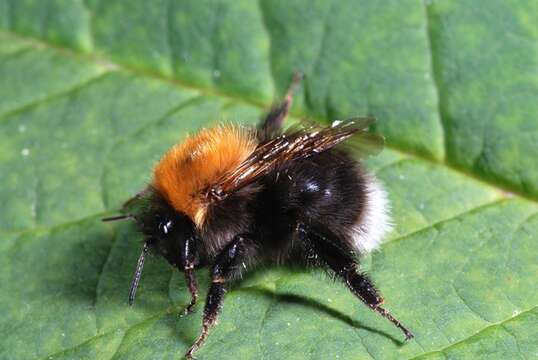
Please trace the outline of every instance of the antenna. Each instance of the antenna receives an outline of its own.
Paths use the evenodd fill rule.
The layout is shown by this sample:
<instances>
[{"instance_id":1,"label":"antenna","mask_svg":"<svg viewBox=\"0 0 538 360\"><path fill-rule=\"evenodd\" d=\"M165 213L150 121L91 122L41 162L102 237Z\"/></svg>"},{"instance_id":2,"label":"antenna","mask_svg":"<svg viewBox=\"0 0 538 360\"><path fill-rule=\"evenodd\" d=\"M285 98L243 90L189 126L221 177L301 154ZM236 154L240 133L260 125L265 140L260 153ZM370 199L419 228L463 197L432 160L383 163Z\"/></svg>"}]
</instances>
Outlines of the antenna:
<instances>
[{"instance_id":1,"label":"antenna","mask_svg":"<svg viewBox=\"0 0 538 360\"><path fill-rule=\"evenodd\" d=\"M103 218L101 219L103 222L107 222L120 220L129 219L135 219L135 216L132 214L127 214L123 215L119 215L110 217Z\"/></svg>"},{"instance_id":2,"label":"antenna","mask_svg":"<svg viewBox=\"0 0 538 360\"><path fill-rule=\"evenodd\" d=\"M147 255L148 249L148 244L146 241L143 246L142 252L139 257L136 268L133 280L132 281L129 293L129 299L128 301L130 306L132 306L134 302L135 296L140 279L144 264L146 253Z\"/></svg>"}]
</instances>

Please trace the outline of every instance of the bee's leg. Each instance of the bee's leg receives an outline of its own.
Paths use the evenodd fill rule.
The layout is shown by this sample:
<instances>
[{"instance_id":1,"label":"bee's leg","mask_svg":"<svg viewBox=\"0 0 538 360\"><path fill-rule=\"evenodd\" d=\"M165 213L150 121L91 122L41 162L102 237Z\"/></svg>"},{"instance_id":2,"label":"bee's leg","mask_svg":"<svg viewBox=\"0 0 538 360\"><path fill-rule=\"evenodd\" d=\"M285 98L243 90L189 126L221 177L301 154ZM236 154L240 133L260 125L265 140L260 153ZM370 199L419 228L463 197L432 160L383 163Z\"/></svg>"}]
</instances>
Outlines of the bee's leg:
<instances>
[{"instance_id":1,"label":"bee's leg","mask_svg":"<svg viewBox=\"0 0 538 360\"><path fill-rule=\"evenodd\" d=\"M240 268L240 265L245 256L246 250L246 240L243 236L238 235L218 254L211 268L211 285L206 300L203 317L203 325L202 332L184 356L188 359L193 359L193 355L205 341L212 326L216 324L219 313L221 309L225 291L225 282L233 278Z\"/></svg>"},{"instance_id":2,"label":"bee's leg","mask_svg":"<svg viewBox=\"0 0 538 360\"><path fill-rule=\"evenodd\" d=\"M194 264L196 257L195 237L191 235L185 242L184 246L182 250L183 254L182 258L184 259L183 268L187 285L189 289L191 296L191 301L184 312L184 316L192 313L198 297L198 293L197 284L194 272Z\"/></svg>"},{"instance_id":3,"label":"bee's leg","mask_svg":"<svg viewBox=\"0 0 538 360\"><path fill-rule=\"evenodd\" d=\"M284 122L288 114L292 104L293 94L303 77L303 73L295 72L292 82L283 101L277 105L273 106L269 112L261 122L258 129L258 137L260 141L266 141L280 134Z\"/></svg>"},{"instance_id":4,"label":"bee's leg","mask_svg":"<svg viewBox=\"0 0 538 360\"><path fill-rule=\"evenodd\" d=\"M301 223L297 228L300 238L305 244L308 250L314 252L319 260L327 267L343 280L352 293L368 306L390 321L404 333L407 340L413 338L413 334L385 309L381 307L384 301L383 297L379 293L372 282L366 274L360 272L353 251L347 248L335 235L315 230Z\"/></svg>"}]
</instances>

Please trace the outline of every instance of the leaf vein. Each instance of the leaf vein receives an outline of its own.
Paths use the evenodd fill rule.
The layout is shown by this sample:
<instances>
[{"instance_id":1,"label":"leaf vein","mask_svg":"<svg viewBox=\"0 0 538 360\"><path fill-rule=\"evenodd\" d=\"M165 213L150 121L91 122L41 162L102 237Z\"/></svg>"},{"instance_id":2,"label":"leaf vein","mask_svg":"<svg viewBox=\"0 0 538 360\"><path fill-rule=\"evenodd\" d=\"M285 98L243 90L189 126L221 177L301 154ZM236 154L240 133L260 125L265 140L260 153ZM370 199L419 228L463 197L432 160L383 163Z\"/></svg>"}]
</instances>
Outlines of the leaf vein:
<instances>
[{"instance_id":1,"label":"leaf vein","mask_svg":"<svg viewBox=\"0 0 538 360\"><path fill-rule=\"evenodd\" d=\"M464 343L469 340L492 328L503 326L507 323L520 317L532 312L538 308L538 306L534 306L534 307L496 323L494 323L479 330L473 334L459 341L442 348L436 350L421 354L417 356L408 359L411 360L418 359L424 356L440 353L444 353L452 348Z\"/></svg>"},{"instance_id":2,"label":"leaf vein","mask_svg":"<svg viewBox=\"0 0 538 360\"><path fill-rule=\"evenodd\" d=\"M99 331L100 327L98 320L97 311L97 304L99 296L99 288L102 280L102 276L110 260L113 250L118 238L118 233L115 228L113 238L102 266L98 274L98 279L96 285L95 292L95 296L93 304L93 309L95 313L95 321L96 333L100 332Z\"/></svg>"},{"instance_id":3,"label":"leaf vein","mask_svg":"<svg viewBox=\"0 0 538 360\"><path fill-rule=\"evenodd\" d=\"M273 54L273 43L271 33L268 26L267 17L263 9L262 0L258 0L257 3L258 10L260 14L262 27L266 34L268 40L269 48L269 65L270 77L272 81L272 88L276 90L276 84L275 86L276 81L275 76Z\"/></svg>"},{"instance_id":4,"label":"leaf vein","mask_svg":"<svg viewBox=\"0 0 538 360\"><path fill-rule=\"evenodd\" d=\"M500 198L494 200L457 214L453 216L439 221L426 226L407 234L392 239L385 242L384 245L393 244L400 241L410 238L420 233L439 226L443 224L460 218L463 216L475 213L484 209L498 205L510 200L504 198Z\"/></svg>"},{"instance_id":5,"label":"leaf vein","mask_svg":"<svg viewBox=\"0 0 538 360\"><path fill-rule=\"evenodd\" d=\"M424 30L427 42L428 51L427 52L429 56L429 66L430 76L435 95L437 106L438 119L440 127L441 132L441 136L443 155L443 160L446 156L446 134L442 112L441 95L440 89L436 75L437 61L435 57L433 50L430 26L428 6L427 7L426 1L423 1L425 28Z\"/></svg>"},{"instance_id":6,"label":"leaf vein","mask_svg":"<svg viewBox=\"0 0 538 360\"><path fill-rule=\"evenodd\" d=\"M108 75L109 71L105 70L104 71L95 76L81 82L67 89L57 92L16 108L0 114L0 122L5 121L15 115L28 111L37 107L41 105L46 104L58 99L69 96L99 81L107 75Z\"/></svg>"}]
</instances>

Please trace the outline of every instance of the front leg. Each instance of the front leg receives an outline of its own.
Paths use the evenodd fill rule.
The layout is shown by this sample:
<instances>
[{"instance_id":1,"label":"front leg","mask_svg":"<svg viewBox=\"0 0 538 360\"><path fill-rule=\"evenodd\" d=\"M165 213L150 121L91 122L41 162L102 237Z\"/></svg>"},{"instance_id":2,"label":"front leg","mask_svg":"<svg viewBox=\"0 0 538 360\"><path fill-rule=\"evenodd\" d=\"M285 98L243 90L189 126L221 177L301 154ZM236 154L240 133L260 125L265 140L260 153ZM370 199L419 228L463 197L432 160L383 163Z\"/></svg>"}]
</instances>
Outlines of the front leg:
<instances>
[{"instance_id":1,"label":"front leg","mask_svg":"<svg viewBox=\"0 0 538 360\"><path fill-rule=\"evenodd\" d=\"M182 257L183 261L182 265L185 276L186 281L189 291L191 295L191 301L185 310L183 314L187 315L193 312L194 307L197 301L198 295L197 284L194 272L194 263L196 258L195 237L191 236L187 238L184 244Z\"/></svg>"},{"instance_id":2,"label":"front leg","mask_svg":"<svg viewBox=\"0 0 538 360\"><path fill-rule=\"evenodd\" d=\"M245 255L247 251L246 238L238 234L217 256L211 270L211 285L206 300L203 317L203 325L201 333L185 355L187 359L193 359L194 352L197 351L207 338L210 328L216 324L222 305L225 292L225 282L233 278L239 271L241 262L245 259Z\"/></svg>"}]
</instances>

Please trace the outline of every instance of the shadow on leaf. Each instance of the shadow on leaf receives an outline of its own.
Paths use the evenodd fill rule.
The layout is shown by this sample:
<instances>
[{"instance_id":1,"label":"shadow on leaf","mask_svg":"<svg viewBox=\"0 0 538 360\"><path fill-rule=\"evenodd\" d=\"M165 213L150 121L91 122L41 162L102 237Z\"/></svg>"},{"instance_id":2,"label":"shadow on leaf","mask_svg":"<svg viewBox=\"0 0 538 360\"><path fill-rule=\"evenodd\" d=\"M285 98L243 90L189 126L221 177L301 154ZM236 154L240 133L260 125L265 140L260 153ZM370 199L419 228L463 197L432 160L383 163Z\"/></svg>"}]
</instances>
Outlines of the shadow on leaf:
<instances>
[{"instance_id":1,"label":"shadow on leaf","mask_svg":"<svg viewBox=\"0 0 538 360\"><path fill-rule=\"evenodd\" d=\"M385 332L362 324L358 321L345 314L322 303L314 299L300 295L289 293L280 293L267 289L252 287L244 288L241 291L270 298L277 302L303 306L311 308L314 311L321 312L348 325L358 329L362 329L385 337L391 340L395 344L399 346L405 344L391 335Z\"/></svg>"}]
</instances>

